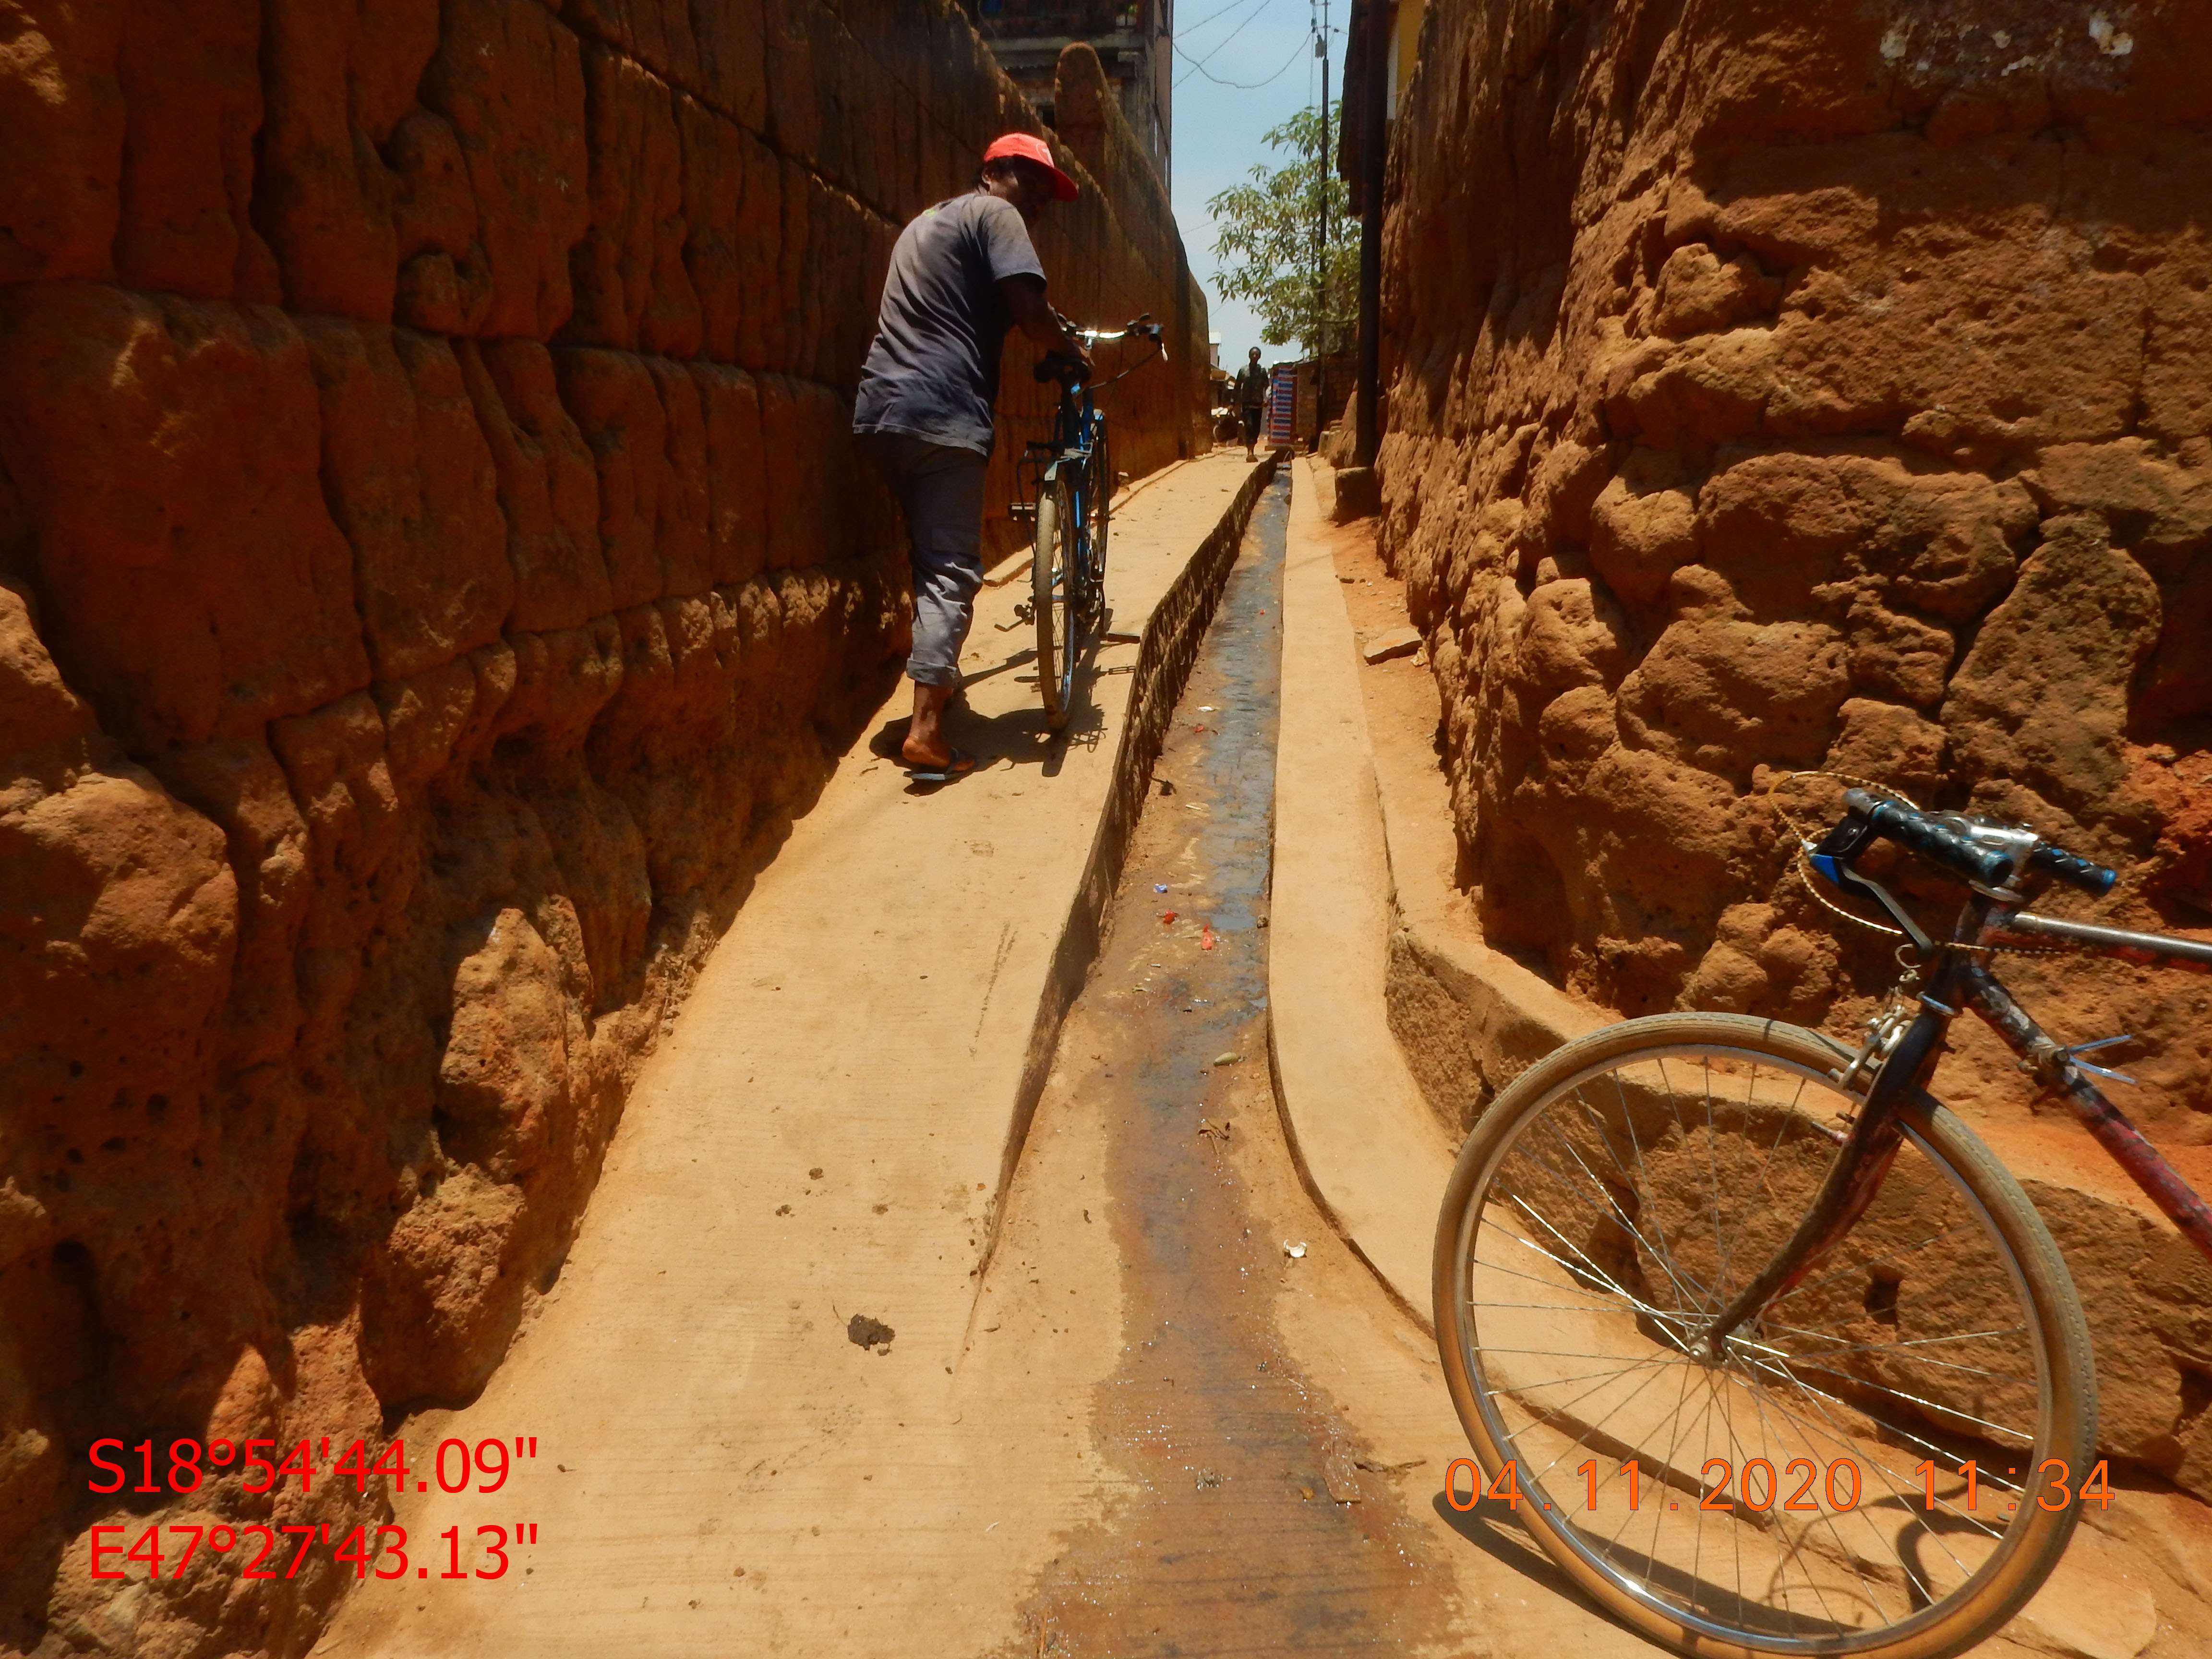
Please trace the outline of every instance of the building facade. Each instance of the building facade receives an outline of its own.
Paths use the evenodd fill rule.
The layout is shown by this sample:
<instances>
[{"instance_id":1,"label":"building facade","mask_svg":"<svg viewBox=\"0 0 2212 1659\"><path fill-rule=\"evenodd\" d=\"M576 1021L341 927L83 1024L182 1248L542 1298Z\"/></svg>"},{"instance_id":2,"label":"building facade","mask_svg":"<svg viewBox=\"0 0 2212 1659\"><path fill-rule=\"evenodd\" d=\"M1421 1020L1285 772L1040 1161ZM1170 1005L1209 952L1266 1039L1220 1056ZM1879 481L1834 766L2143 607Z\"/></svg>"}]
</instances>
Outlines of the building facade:
<instances>
[{"instance_id":1,"label":"building facade","mask_svg":"<svg viewBox=\"0 0 2212 1659\"><path fill-rule=\"evenodd\" d=\"M1048 125L1054 125L1053 102L1057 61L1063 48L1078 40L1091 44L1115 88L1125 117L1166 186L1170 181L1173 0L965 0L978 27L1006 70Z\"/></svg>"}]
</instances>

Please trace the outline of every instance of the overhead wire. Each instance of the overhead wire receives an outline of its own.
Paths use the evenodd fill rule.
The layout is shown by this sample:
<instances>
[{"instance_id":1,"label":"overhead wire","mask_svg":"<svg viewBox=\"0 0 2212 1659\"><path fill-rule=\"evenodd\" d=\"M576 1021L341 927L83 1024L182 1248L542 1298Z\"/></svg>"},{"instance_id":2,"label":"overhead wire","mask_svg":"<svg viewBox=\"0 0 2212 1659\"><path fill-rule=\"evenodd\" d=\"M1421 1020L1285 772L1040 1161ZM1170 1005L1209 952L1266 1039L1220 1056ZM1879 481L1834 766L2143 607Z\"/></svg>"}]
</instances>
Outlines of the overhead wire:
<instances>
[{"instance_id":1,"label":"overhead wire","mask_svg":"<svg viewBox=\"0 0 2212 1659\"><path fill-rule=\"evenodd\" d=\"M1194 59L1182 48L1177 37L1170 37L1170 44L1176 54L1190 64L1190 69L1175 84L1179 86L1186 82L1193 74L1201 75L1217 84L1246 89L1253 89L1270 83L1289 67L1288 62L1267 81L1253 83L1249 87L1225 81L1206 70L1205 66L1255 21L1272 9L1276 0L1261 0L1261 3L1201 58Z\"/></svg>"},{"instance_id":2,"label":"overhead wire","mask_svg":"<svg viewBox=\"0 0 2212 1659\"><path fill-rule=\"evenodd\" d=\"M1223 16L1242 6L1250 3L1252 0L1229 0L1229 3L1221 7L1197 22L1176 31L1170 38L1176 40L1197 33Z\"/></svg>"},{"instance_id":3,"label":"overhead wire","mask_svg":"<svg viewBox=\"0 0 2212 1659\"><path fill-rule=\"evenodd\" d=\"M1255 90L1272 84L1284 75L1300 55L1309 51L1310 37L1302 37L1279 70L1262 80L1249 83L1242 83L1224 80L1204 69L1200 60L1191 60L1191 69L1174 84L1178 88L1188 81L1193 74L1200 76L1217 85L1233 89Z\"/></svg>"}]
</instances>

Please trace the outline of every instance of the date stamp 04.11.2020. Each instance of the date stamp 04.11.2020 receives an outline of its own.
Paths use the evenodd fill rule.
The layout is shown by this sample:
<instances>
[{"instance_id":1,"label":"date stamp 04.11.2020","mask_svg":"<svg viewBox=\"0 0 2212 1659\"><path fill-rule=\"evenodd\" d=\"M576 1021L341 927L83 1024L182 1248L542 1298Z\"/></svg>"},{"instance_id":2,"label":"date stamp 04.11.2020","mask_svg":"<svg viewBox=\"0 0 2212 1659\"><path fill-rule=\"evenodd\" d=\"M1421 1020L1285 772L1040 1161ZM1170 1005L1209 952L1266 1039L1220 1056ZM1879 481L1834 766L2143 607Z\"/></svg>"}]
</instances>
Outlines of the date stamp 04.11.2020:
<instances>
[{"instance_id":1,"label":"date stamp 04.11.2020","mask_svg":"<svg viewBox=\"0 0 2212 1659\"><path fill-rule=\"evenodd\" d=\"M508 1573L510 1548L537 1543L538 1524L526 1520L479 1525L466 1534L459 1524L442 1530L425 1553L430 1565L410 1563L407 1528L395 1525L227 1522L195 1524L157 1521L94 1525L88 1534L91 1577L111 1580L137 1577L182 1578L200 1551L230 1559L248 1580L295 1578L313 1554L326 1551L334 1562L352 1566L356 1579L408 1577L451 1579L495 1580ZM103 1495L191 1495L209 1484L241 1476L238 1490L258 1498L295 1490L307 1498L317 1480L350 1480L357 1496L389 1480L392 1493L428 1492L433 1480L442 1493L499 1492L514 1466L538 1457L537 1437L517 1435L510 1439L441 1440L428 1464L411 1466L404 1440L393 1440L374 1457L364 1440L354 1440L333 1460L331 1442L302 1440L282 1450L276 1440L173 1440L162 1455L150 1439L131 1444L108 1437L90 1447L88 1492Z\"/></svg>"},{"instance_id":2,"label":"date stamp 04.11.2020","mask_svg":"<svg viewBox=\"0 0 2212 1659\"><path fill-rule=\"evenodd\" d=\"M1808 1458L1789 1459L1778 1471L1771 1460L1751 1457L1739 1468L1731 1459L1709 1458L1695 1480L1628 1460L1601 1480L1598 1460L1591 1457L1573 1471L1584 1480L1584 1510L1599 1511L1601 1491L1611 1494L1605 1507L1623 1504L1632 1513L1660 1505L1678 1511L1686 1504L1701 1511L1771 1510L1849 1512L1869 1496L1869 1477L1857 1459L1844 1457L1821 1465ZM2053 1458L2028 1469L1987 1468L1971 1459L1951 1469L1926 1459L1911 1472L1919 1480L1918 1491L1898 1488L1885 1470L1874 1477L1875 1494L1893 1503L1917 1498L1928 1510L2013 1511L2028 1501L2052 1512L2081 1502L2109 1509L2113 1496L2106 1462L2099 1461L2075 1486L2066 1461ZM1515 1461L1509 1461L1486 1487L1474 1461L1460 1457L1447 1470L1445 1500L1455 1510L1469 1510L1486 1498L1502 1501L1516 1511L1523 1501L1553 1508L1550 1500L1522 1492Z\"/></svg>"}]
</instances>

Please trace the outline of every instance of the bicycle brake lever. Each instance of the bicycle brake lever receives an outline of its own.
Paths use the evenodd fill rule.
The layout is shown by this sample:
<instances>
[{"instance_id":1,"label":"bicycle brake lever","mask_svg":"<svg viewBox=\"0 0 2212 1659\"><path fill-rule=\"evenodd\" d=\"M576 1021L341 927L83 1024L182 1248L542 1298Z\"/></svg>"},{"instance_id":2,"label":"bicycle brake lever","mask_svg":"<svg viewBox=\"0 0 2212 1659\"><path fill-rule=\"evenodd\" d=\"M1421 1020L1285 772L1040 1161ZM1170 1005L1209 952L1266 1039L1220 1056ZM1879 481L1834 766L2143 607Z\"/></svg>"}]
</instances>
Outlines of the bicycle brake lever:
<instances>
[{"instance_id":1,"label":"bicycle brake lever","mask_svg":"<svg viewBox=\"0 0 2212 1659\"><path fill-rule=\"evenodd\" d=\"M1936 949L1935 943L1885 888L1852 869L1844 860L1847 854L1808 849L1804 857L1815 872L1844 893L1874 902L1897 925L1923 957L1931 956Z\"/></svg>"}]
</instances>

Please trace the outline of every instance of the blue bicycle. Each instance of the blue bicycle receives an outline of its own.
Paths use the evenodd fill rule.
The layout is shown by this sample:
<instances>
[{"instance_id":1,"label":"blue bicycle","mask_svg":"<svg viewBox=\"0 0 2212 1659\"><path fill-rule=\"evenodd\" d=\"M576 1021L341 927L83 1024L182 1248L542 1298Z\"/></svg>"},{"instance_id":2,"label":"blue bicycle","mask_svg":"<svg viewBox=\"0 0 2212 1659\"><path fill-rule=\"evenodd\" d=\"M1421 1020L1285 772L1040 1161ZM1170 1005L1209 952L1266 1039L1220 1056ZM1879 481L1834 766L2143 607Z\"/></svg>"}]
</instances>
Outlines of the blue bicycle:
<instances>
[{"instance_id":1,"label":"blue bicycle","mask_svg":"<svg viewBox=\"0 0 2212 1659\"><path fill-rule=\"evenodd\" d=\"M1146 313L1120 331L1074 331L1090 345L1136 337L1152 339L1156 351L1094 388L1079 363L1049 356L1035 366L1036 379L1059 381L1060 391L1053 439L1029 444L1023 467L1031 498L1020 515L1034 517L1036 530L1030 611L1036 629L1038 682L1050 730L1064 728L1074 708L1076 666L1086 642L1102 629L1106 614L1104 581L1111 500L1118 479L1111 466L1105 416L1096 407L1094 392L1165 354L1161 329Z\"/></svg>"}]
</instances>

